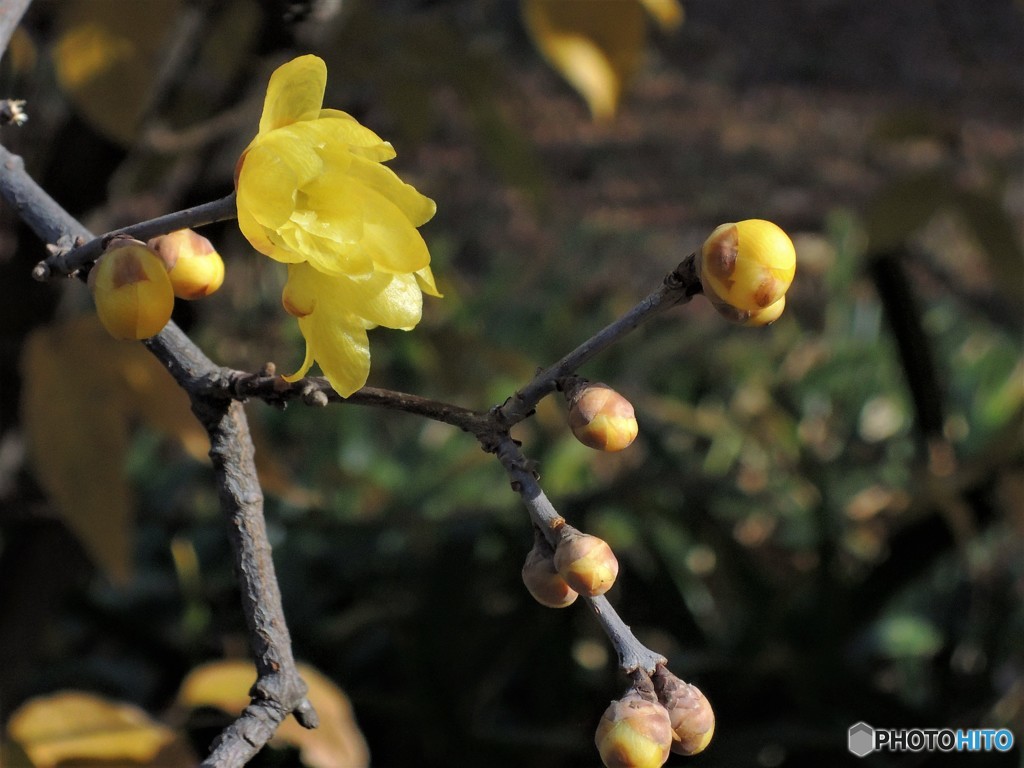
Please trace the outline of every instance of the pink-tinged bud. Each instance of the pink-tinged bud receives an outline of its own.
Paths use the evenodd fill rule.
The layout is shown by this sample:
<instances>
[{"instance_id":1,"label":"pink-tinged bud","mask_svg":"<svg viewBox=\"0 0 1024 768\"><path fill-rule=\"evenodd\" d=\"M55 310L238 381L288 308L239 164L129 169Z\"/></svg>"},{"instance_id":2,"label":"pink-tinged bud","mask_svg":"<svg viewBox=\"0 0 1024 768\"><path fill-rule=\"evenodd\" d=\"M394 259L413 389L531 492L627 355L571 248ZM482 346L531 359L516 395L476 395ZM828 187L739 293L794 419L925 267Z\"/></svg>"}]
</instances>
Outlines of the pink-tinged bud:
<instances>
[{"instance_id":1,"label":"pink-tinged bud","mask_svg":"<svg viewBox=\"0 0 1024 768\"><path fill-rule=\"evenodd\" d=\"M196 299L212 294L222 285L225 274L224 262L209 240L190 229L184 229L151 239L148 244L160 257L165 264L176 297L189 300Z\"/></svg>"},{"instance_id":2,"label":"pink-tinged bud","mask_svg":"<svg viewBox=\"0 0 1024 768\"><path fill-rule=\"evenodd\" d=\"M88 280L100 320L108 332L117 339L146 339L159 333L170 319L173 308L174 294L164 265L156 253L141 242L130 238L115 238L107 247L90 272Z\"/></svg>"},{"instance_id":3,"label":"pink-tinged bud","mask_svg":"<svg viewBox=\"0 0 1024 768\"><path fill-rule=\"evenodd\" d=\"M589 596L602 595L611 588L617 576L619 566L616 557L608 544L603 540L595 536L568 531L555 549L554 564L558 572L571 588L577 592Z\"/></svg>"},{"instance_id":4,"label":"pink-tinged bud","mask_svg":"<svg viewBox=\"0 0 1024 768\"><path fill-rule=\"evenodd\" d=\"M694 755L704 750L712 739L715 727L715 718L713 710L707 699L697 687L687 683L670 672L663 666L659 666L652 677L652 681L659 700L668 712L673 733L672 751L684 755Z\"/></svg>"},{"instance_id":5,"label":"pink-tinged bud","mask_svg":"<svg viewBox=\"0 0 1024 768\"><path fill-rule=\"evenodd\" d=\"M595 742L603 763L608 768L660 768L667 760L673 738L668 713L661 704L647 699L632 691L618 701L613 701L603 714L595 735Z\"/></svg>"},{"instance_id":6,"label":"pink-tinged bud","mask_svg":"<svg viewBox=\"0 0 1024 768\"><path fill-rule=\"evenodd\" d=\"M786 294L795 274L796 258L795 249L788 235L776 225L764 220L752 219L735 223L723 224L716 228L704 243L697 264L698 272L705 294L741 312L755 313L766 309L777 303Z\"/></svg>"},{"instance_id":7,"label":"pink-tinged bud","mask_svg":"<svg viewBox=\"0 0 1024 768\"><path fill-rule=\"evenodd\" d=\"M638 426L633 406L627 399L605 384L582 382L579 386L566 393L569 404L569 425L575 437L583 444L594 449L612 452L622 450L630 445L638 435Z\"/></svg>"}]
</instances>

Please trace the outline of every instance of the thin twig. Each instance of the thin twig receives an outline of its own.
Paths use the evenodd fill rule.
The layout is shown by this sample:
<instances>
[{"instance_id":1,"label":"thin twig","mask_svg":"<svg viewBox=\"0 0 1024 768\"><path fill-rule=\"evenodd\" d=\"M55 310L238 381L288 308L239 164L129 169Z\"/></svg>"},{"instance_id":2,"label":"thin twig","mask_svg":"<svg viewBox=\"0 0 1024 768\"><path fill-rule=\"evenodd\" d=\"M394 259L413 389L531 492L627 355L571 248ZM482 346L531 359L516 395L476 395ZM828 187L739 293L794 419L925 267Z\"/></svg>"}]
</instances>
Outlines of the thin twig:
<instances>
[{"instance_id":1,"label":"thin twig","mask_svg":"<svg viewBox=\"0 0 1024 768\"><path fill-rule=\"evenodd\" d=\"M255 469L254 450L241 403L208 395L210 383L221 380L221 370L171 321L160 334L144 343L189 395L194 412L208 432L222 511L227 520L243 601L243 607L258 677L250 693L252 701L239 718L221 734L204 766L241 766L272 737L279 723L291 712L304 727L316 727L318 717L306 697L306 687L295 666L263 515L263 498ZM0 145L0 163L6 172L0 175L0 196L14 207L43 242L96 242L92 234L58 205L25 173L22 161Z\"/></svg>"},{"instance_id":2,"label":"thin twig","mask_svg":"<svg viewBox=\"0 0 1024 768\"><path fill-rule=\"evenodd\" d=\"M97 259L111 239L119 235L127 235L143 241L159 235L182 229L202 226L236 217L236 196L234 192L223 198L132 225L77 243L69 250L58 249L34 267L32 275L36 280L45 280L55 275L69 275Z\"/></svg>"},{"instance_id":3,"label":"thin twig","mask_svg":"<svg viewBox=\"0 0 1024 768\"><path fill-rule=\"evenodd\" d=\"M301 400L308 405L323 406L331 402L370 406L410 413L451 425L480 437L493 433L497 427L495 420L490 412L474 411L464 407L398 391L366 386L346 398L337 394L324 377L307 377L292 383L286 382L282 377L264 372L255 374L239 371L224 371L225 384L210 382L224 396L244 399L255 398L273 405L281 405L293 400Z\"/></svg>"},{"instance_id":4,"label":"thin twig","mask_svg":"<svg viewBox=\"0 0 1024 768\"><path fill-rule=\"evenodd\" d=\"M672 307L687 302L702 289L695 267L695 253L685 259L666 277L662 286L640 302L626 314L603 329L552 365L541 371L525 386L519 390L498 410L506 427L510 427L527 417L542 398L557 388L557 382L568 374L574 373L585 363L646 321Z\"/></svg>"},{"instance_id":5,"label":"thin twig","mask_svg":"<svg viewBox=\"0 0 1024 768\"><path fill-rule=\"evenodd\" d=\"M521 497L535 525L544 535L553 548L559 543L559 532L565 523L539 485L531 462L527 460L511 437L505 434L494 448L496 455L509 476L513 488ZM643 645L624 622L604 595L593 597L580 595L586 601L617 652L620 669L628 675L640 669L652 674L658 665L668 663L664 657Z\"/></svg>"}]
</instances>

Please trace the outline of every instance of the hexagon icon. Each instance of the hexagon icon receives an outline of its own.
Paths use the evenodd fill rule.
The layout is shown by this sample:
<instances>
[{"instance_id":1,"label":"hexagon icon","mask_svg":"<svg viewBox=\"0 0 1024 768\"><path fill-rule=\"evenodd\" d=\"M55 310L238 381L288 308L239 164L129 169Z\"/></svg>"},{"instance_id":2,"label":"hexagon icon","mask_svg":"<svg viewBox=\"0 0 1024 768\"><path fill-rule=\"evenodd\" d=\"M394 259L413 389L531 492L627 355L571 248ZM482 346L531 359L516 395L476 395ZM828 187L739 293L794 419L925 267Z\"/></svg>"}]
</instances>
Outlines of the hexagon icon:
<instances>
[{"instance_id":1,"label":"hexagon icon","mask_svg":"<svg viewBox=\"0 0 1024 768\"><path fill-rule=\"evenodd\" d=\"M873 727L863 722L858 722L849 728L848 733L848 749L854 756L863 757L874 751L874 731Z\"/></svg>"}]
</instances>

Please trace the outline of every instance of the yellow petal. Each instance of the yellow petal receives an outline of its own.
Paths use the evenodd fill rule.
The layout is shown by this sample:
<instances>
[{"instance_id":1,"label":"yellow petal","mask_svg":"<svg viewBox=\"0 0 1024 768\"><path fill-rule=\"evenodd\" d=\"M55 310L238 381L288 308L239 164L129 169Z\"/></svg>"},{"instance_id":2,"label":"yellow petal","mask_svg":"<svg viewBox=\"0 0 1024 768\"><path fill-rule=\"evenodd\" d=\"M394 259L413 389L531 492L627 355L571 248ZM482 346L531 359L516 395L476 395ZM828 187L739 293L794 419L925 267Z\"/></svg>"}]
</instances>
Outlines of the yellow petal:
<instances>
[{"instance_id":1,"label":"yellow petal","mask_svg":"<svg viewBox=\"0 0 1024 768\"><path fill-rule=\"evenodd\" d=\"M306 374L315 360L338 393L347 396L364 385L370 364L368 340L360 319L348 312L345 306L345 295L339 293L339 288L350 293L352 281L345 278L334 278L319 273L307 264L289 265L288 281L283 292L282 300L289 312L298 315L299 328L306 341L306 353L303 363L295 373L284 377L288 381L295 381Z\"/></svg>"},{"instance_id":2,"label":"yellow petal","mask_svg":"<svg viewBox=\"0 0 1024 768\"><path fill-rule=\"evenodd\" d=\"M275 229L289 220L299 183L299 169L289 163L270 146L256 145L247 154L238 177L236 207L252 220L269 229Z\"/></svg>"},{"instance_id":3,"label":"yellow petal","mask_svg":"<svg viewBox=\"0 0 1024 768\"><path fill-rule=\"evenodd\" d=\"M298 381L306 375L314 363L314 352L313 345L307 337L306 343L304 360L298 369L293 374L281 376L285 381L292 382ZM300 321L300 328L305 338L305 332L302 328L302 324Z\"/></svg>"},{"instance_id":4,"label":"yellow petal","mask_svg":"<svg viewBox=\"0 0 1024 768\"><path fill-rule=\"evenodd\" d=\"M296 316L315 314L325 318L327 322L340 325L359 325L367 329L378 325L399 329L411 329L420 321L422 307L422 295L415 276L376 273L365 279L353 279L322 274L308 264L289 266L289 278L283 296L286 307L294 307L297 311L288 310Z\"/></svg>"},{"instance_id":5,"label":"yellow petal","mask_svg":"<svg viewBox=\"0 0 1024 768\"><path fill-rule=\"evenodd\" d=\"M297 192L307 184L321 176L325 171L326 162L310 138L308 130L290 127L276 130L257 140L247 153L239 173L238 188L240 203L251 210L258 221L266 226L273 228L288 220L291 211L297 204ZM340 155L331 166L343 171L349 161L348 155Z\"/></svg>"},{"instance_id":6,"label":"yellow petal","mask_svg":"<svg viewBox=\"0 0 1024 768\"><path fill-rule=\"evenodd\" d=\"M357 187L344 171L328 164L323 174L303 187L298 197L297 206L291 217L292 227L282 228L282 239L289 247L300 249L317 270L334 275L369 275L373 270L373 260L361 245L364 235L364 204L359 196Z\"/></svg>"},{"instance_id":7,"label":"yellow petal","mask_svg":"<svg viewBox=\"0 0 1024 768\"><path fill-rule=\"evenodd\" d=\"M302 265L289 265L288 279L282 292L282 303L287 312L297 318L305 317L313 313L317 303L317 295L315 289L315 283L304 279L306 267Z\"/></svg>"},{"instance_id":8,"label":"yellow petal","mask_svg":"<svg viewBox=\"0 0 1024 768\"><path fill-rule=\"evenodd\" d=\"M373 279L365 281L355 281L340 279L349 284L343 292L339 291L339 298L348 310L369 323L394 329L411 330L420 321L422 314L422 293L414 276L409 274L389 275L377 273Z\"/></svg>"},{"instance_id":9,"label":"yellow petal","mask_svg":"<svg viewBox=\"0 0 1024 768\"><path fill-rule=\"evenodd\" d=\"M395 273L405 273L414 272L428 265L430 260L428 249L420 233L392 202L370 189L363 187L362 194L366 208L362 244L378 270Z\"/></svg>"},{"instance_id":10,"label":"yellow petal","mask_svg":"<svg viewBox=\"0 0 1024 768\"><path fill-rule=\"evenodd\" d=\"M270 241L266 229L257 222L249 210L241 205L237 205L237 220L242 234L257 251L269 256L274 251L274 244Z\"/></svg>"},{"instance_id":11,"label":"yellow petal","mask_svg":"<svg viewBox=\"0 0 1024 768\"><path fill-rule=\"evenodd\" d=\"M355 157L349 169L350 175L391 202L402 211L412 225L418 227L430 220L436 212L436 205L434 201L418 192L413 186L405 183L390 169L378 163Z\"/></svg>"},{"instance_id":12,"label":"yellow petal","mask_svg":"<svg viewBox=\"0 0 1024 768\"><path fill-rule=\"evenodd\" d=\"M342 143L346 144L354 155L378 162L384 162L394 158L396 154L394 149L390 142L384 141L371 130L363 126L350 115L340 110L324 109L320 111L319 117L329 122L327 127Z\"/></svg>"},{"instance_id":13,"label":"yellow petal","mask_svg":"<svg viewBox=\"0 0 1024 768\"><path fill-rule=\"evenodd\" d=\"M260 134L300 121L310 120L318 116L322 105L327 76L326 66L322 59L312 54L294 59L275 70L270 79L259 127Z\"/></svg>"},{"instance_id":14,"label":"yellow petal","mask_svg":"<svg viewBox=\"0 0 1024 768\"><path fill-rule=\"evenodd\" d=\"M301 178L301 183L305 184L317 177L326 169L330 169L335 173L347 170L353 158L348 141L348 132L344 130L344 121L315 119L282 128L267 136L281 139L303 149L300 151L313 153L318 158L314 172Z\"/></svg>"},{"instance_id":15,"label":"yellow petal","mask_svg":"<svg viewBox=\"0 0 1024 768\"><path fill-rule=\"evenodd\" d=\"M366 330L357 324L347 325L333 322L326 314L315 312L308 317L299 319L299 326L307 342L307 360L312 353L324 374L338 394L347 397L364 385L368 376L370 365L370 353Z\"/></svg>"},{"instance_id":16,"label":"yellow petal","mask_svg":"<svg viewBox=\"0 0 1024 768\"><path fill-rule=\"evenodd\" d=\"M339 243L357 243L363 238L364 204L359 188L344 171L328 166L323 174L303 187L300 208L315 215L309 219L303 215L293 216L293 221L300 224L312 233Z\"/></svg>"},{"instance_id":17,"label":"yellow petal","mask_svg":"<svg viewBox=\"0 0 1024 768\"><path fill-rule=\"evenodd\" d=\"M431 269L429 265L416 271L415 275L422 291L427 294L441 299L443 296L438 290Z\"/></svg>"}]
</instances>

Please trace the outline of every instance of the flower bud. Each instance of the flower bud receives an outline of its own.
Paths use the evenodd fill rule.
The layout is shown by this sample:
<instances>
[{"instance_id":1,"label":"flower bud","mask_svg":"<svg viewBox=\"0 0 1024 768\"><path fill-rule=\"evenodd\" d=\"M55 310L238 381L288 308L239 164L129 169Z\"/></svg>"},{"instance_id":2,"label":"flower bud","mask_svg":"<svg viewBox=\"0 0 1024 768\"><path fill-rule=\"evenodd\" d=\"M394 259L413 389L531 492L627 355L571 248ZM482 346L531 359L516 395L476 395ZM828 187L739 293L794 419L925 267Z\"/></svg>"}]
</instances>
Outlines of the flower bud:
<instances>
[{"instance_id":1,"label":"flower bud","mask_svg":"<svg viewBox=\"0 0 1024 768\"><path fill-rule=\"evenodd\" d=\"M682 680L670 672L663 666L659 666L652 677L652 681L659 700L666 709L669 715L673 736L672 751L684 755L693 755L705 750L713 737L715 725L715 716L710 704L698 688Z\"/></svg>"},{"instance_id":2,"label":"flower bud","mask_svg":"<svg viewBox=\"0 0 1024 768\"><path fill-rule=\"evenodd\" d=\"M223 282L225 271L223 260L208 239L188 228L150 239L148 245L163 259L176 297L189 300L201 298L217 291Z\"/></svg>"},{"instance_id":3,"label":"flower bud","mask_svg":"<svg viewBox=\"0 0 1024 768\"><path fill-rule=\"evenodd\" d=\"M598 537L586 534L567 532L555 548L554 565L558 572L571 588L577 592L589 596L601 595L608 591L614 583L619 568L617 560L609 545Z\"/></svg>"},{"instance_id":4,"label":"flower bud","mask_svg":"<svg viewBox=\"0 0 1024 768\"><path fill-rule=\"evenodd\" d=\"M542 605L553 608L560 608L569 606L578 598L578 593L570 587L558 572L554 563L554 553L551 546L539 535L528 555L522 570L522 579L530 594Z\"/></svg>"},{"instance_id":5,"label":"flower bud","mask_svg":"<svg viewBox=\"0 0 1024 768\"><path fill-rule=\"evenodd\" d=\"M111 335L119 339L146 339L160 332L170 319L174 301L174 293L164 264L155 252L139 241L127 238L117 238L109 244L90 272L88 282L93 294L100 321Z\"/></svg>"},{"instance_id":6,"label":"flower bud","mask_svg":"<svg viewBox=\"0 0 1024 768\"><path fill-rule=\"evenodd\" d=\"M595 743L606 768L658 768L664 764L668 757L673 738L668 713L661 704L647 699L632 691L617 701L613 701L603 714L595 735Z\"/></svg>"},{"instance_id":7,"label":"flower bud","mask_svg":"<svg viewBox=\"0 0 1024 768\"><path fill-rule=\"evenodd\" d=\"M796 260L795 248L786 233L776 225L764 220L752 219L739 222L720 225L712 232L703 245L698 263L698 272L705 294L741 312L758 312L772 306L782 298L793 280Z\"/></svg>"},{"instance_id":8,"label":"flower bud","mask_svg":"<svg viewBox=\"0 0 1024 768\"><path fill-rule=\"evenodd\" d=\"M628 400L605 384L584 382L566 394L569 404L569 425L575 437L586 446L596 449L611 452L623 450L633 442L638 433L638 426L633 407Z\"/></svg>"}]
</instances>

